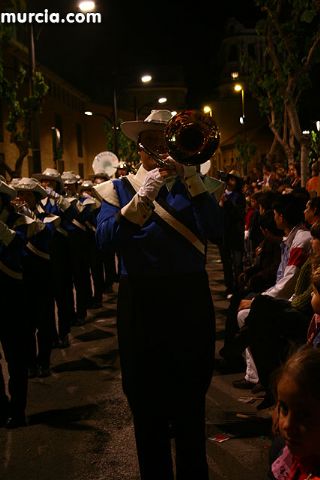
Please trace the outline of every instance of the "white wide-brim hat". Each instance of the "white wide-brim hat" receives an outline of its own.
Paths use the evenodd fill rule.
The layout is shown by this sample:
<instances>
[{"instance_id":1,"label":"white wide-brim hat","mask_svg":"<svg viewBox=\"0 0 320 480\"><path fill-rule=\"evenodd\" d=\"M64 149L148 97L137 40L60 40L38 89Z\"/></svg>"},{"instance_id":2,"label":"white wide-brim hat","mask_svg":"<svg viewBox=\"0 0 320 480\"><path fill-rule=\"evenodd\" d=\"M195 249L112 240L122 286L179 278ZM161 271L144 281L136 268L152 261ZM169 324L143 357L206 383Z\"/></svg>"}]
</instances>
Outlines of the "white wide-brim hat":
<instances>
[{"instance_id":1,"label":"white wide-brim hat","mask_svg":"<svg viewBox=\"0 0 320 480\"><path fill-rule=\"evenodd\" d=\"M62 173L61 178L63 182L64 185L68 185L77 184L79 179L79 177L74 173L70 171L66 171Z\"/></svg>"},{"instance_id":2,"label":"white wide-brim hat","mask_svg":"<svg viewBox=\"0 0 320 480\"><path fill-rule=\"evenodd\" d=\"M30 191L34 193L34 194L38 194L41 198L44 198L48 196L48 194L46 190L42 186L38 180L34 178L24 177L18 181L14 187L18 192L21 191Z\"/></svg>"},{"instance_id":3,"label":"white wide-brim hat","mask_svg":"<svg viewBox=\"0 0 320 480\"><path fill-rule=\"evenodd\" d=\"M12 199L14 199L15 198L17 194L15 189L6 183L5 179L1 175L0 182L0 194L4 194L8 196Z\"/></svg>"},{"instance_id":4,"label":"white wide-brim hat","mask_svg":"<svg viewBox=\"0 0 320 480\"><path fill-rule=\"evenodd\" d=\"M137 143L140 135L143 131L152 130L164 130L167 124L172 117L172 113L168 110L152 110L150 114L144 121L140 120L134 121L127 121L123 122L120 126L123 133L130 139Z\"/></svg>"},{"instance_id":5,"label":"white wide-brim hat","mask_svg":"<svg viewBox=\"0 0 320 480\"><path fill-rule=\"evenodd\" d=\"M85 180L81 183L80 188L80 190L85 189L93 189L94 185L92 181L90 180Z\"/></svg>"},{"instance_id":6,"label":"white wide-brim hat","mask_svg":"<svg viewBox=\"0 0 320 480\"><path fill-rule=\"evenodd\" d=\"M47 168L41 173L34 173L32 177L40 181L44 180L48 180L55 181L62 186L62 182L60 173L56 169L52 168Z\"/></svg>"}]
</instances>

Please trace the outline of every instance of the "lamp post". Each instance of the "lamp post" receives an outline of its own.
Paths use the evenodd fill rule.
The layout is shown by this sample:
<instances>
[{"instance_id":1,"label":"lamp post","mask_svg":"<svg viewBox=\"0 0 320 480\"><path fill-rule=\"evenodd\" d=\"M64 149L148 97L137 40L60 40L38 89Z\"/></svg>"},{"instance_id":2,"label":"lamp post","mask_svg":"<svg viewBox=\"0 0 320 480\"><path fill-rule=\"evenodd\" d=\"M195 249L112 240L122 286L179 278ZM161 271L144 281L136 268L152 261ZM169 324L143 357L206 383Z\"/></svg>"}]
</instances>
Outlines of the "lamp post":
<instances>
[{"instance_id":1,"label":"lamp post","mask_svg":"<svg viewBox=\"0 0 320 480\"><path fill-rule=\"evenodd\" d=\"M118 156L118 128L118 113L117 100L116 79L116 75L114 72L113 77L113 125L114 145L114 153Z\"/></svg>"},{"instance_id":2,"label":"lamp post","mask_svg":"<svg viewBox=\"0 0 320 480\"><path fill-rule=\"evenodd\" d=\"M139 114L141 110L147 104L145 104L141 106L143 107L139 106L138 107L136 95L134 95L134 112L135 120L139 120ZM152 75L148 73L144 73L146 74L141 75L140 79L141 83L145 85L150 83L151 81L152 83Z\"/></svg>"},{"instance_id":3,"label":"lamp post","mask_svg":"<svg viewBox=\"0 0 320 480\"><path fill-rule=\"evenodd\" d=\"M41 162L40 139L39 116L39 111L32 111L30 121L30 136L29 138L31 150L31 157L29 165L30 174L41 171ZM29 94L32 98L35 93L34 85L34 81L36 69L36 58L35 49L34 30L32 22L28 26L28 39L29 69ZM26 7L28 12L30 9L30 2L27 2Z\"/></svg>"},{"instance_id":4,"label":"lamp post","mask_svg":"<svg viewBox=\"0 0 320 480\"><path fill-rule=\"evenodd\" d=\"M241 100L242 110L242 114L240 117L240 123L243 125L245 121L245 105L244 90L244 86L238 83L234 85L234 91L237 92L241 91Z\"/></svg>"}]
</instances>

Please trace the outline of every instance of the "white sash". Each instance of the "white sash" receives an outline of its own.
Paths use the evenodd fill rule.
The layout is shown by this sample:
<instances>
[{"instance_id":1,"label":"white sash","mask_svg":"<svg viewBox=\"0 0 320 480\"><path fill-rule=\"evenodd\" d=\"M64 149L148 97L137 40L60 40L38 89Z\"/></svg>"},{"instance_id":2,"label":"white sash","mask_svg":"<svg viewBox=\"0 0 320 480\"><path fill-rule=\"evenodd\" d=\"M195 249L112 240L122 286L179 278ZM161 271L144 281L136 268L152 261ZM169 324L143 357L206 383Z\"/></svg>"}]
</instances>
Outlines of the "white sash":
<instances>
[{"instance_id":1,"label":"white sash","mask_svg":"<svg viewBox=\"0 0 320 480\"><path fill-rule=\"evenodd\" d=\"M158 202L154 201L154 210L157 215L163 220L191 243L201 254L205 255L206 250L204 245L194 233L183 224L179 221L160 205ZM136 192L140 188L140 184L139 186L137 182L133 182L134 176L128 176L126 177Z\"/></svg>"}]
</instances>

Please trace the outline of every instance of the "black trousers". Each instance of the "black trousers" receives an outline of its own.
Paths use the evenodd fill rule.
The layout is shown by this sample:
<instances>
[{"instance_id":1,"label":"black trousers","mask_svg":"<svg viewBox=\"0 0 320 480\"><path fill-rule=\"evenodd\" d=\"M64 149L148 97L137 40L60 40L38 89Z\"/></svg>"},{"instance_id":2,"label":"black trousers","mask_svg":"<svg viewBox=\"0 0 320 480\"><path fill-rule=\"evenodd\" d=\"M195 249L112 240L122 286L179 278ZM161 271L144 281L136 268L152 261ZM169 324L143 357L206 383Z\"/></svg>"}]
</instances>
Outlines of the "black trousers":
<instances>
[{"instance_id":1,"label":"black trousers","mask_svg":"<svg viewBox=\"0 0 320 480\"><path fill-rule=\"evenodd\" d=\"M54 295L57 306L59 335L62 339L70 332L71 326L75 318L75 312L73 291L72 265L69 241L67 237L64 237L60 232L55 232L51 245L50 253L52 269L52 280L54 287ZM57 336L57 331L53 333Z\"/></svg>"},{"instance_id":2,"label":"black trousers","mask_svg":"<svg viewBox=\"0 0 320 480\"><path fill-rule=\"evenodd\" d=\"M34 299L26 305L28 309L29 327L28 344L29 348L28 367L33 368L38 365L47 368L50 366L50 360L54 335L55 321L54 298L54 288L52 278L51 261L40 257L31 253L24 258L24 288L28 299Z\"/></svg>"},{"instance_id":3,"label":"black trousers","mask_svg":"<svg viewBox=\"0 0 320 480\"><path fill-rule=\"evenodd\" d=\"M212 377L214 358L215 326L214 311L206 273L158 278L121 278L118 297L118 332L123 385L133 414L136 442L142 480L173 480L173 473L171 451L171 436L174 440L176 455L176 478L180 480L193 479L208 480L208 470L206 458L205 415L205 396Z\"/></svg>"},{"instance_id":4,"label":"black trousers","mask_svg":"<svg viewBox=\"0 0 320 480\"><path fill-rule=\"evenodd\" d=\"M10 415L23 415L25 411L27 400L28 376L27 358L28 356L28 341L27 339L28 329L25 295L22 280L16 280L0 272L0 288L2 301L1 306L0 339L8 369L9 377L9 381L8 388L10 396Z\"/></svg>"},{"instance_id":5,"label":"black trousers","mask_svg":"<svg viewBox=\"0 0 320 480\"><path fill-rule=\"evenodd\" d=\"M308 325L311 319L304 313L292 307L289 301L274 298L266 295L258 295L253 302L244 328L248 330L248 344L256 365L259 377L260 383L269 389L272 384L272 375L291 352L299 346L305 343Z\"/></svg>"}]
</instances>

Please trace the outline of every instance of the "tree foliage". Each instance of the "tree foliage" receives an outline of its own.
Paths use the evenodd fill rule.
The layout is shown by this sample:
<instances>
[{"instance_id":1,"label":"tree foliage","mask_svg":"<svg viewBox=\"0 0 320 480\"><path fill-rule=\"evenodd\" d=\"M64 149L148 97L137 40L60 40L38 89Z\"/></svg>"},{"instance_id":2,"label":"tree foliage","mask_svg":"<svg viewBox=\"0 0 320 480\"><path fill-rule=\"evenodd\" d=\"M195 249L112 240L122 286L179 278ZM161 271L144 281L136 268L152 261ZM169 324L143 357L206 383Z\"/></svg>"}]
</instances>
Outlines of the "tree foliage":
<instances>
[{"instance_id":1,"label":"tree foliage","mask_svg":"<svg viewBox=\"0 0 320 480\"><path fill-rule=\"evenodd\" d=\"M255 0L256 4L261 10L262 18L256 26L258 34L261 38L264 52L264 58L258 62L247 56L243 59L244 65L248 72L248 85L253 95L258 101L261 112L267 116L270 128L274 135L275 141L281 145L289 162L299 155L302 162L308 157L309 139L302 132L300 115L301 95L310 88L310 71L315 62L319 62L320 58L319 50L320 38L319 22L320 24L319 2L312 0Z\"/></svg>"},{"instance_id":2,"label":"tree foliage","mask_svg":"<svg viewBox=\"0 0 320 480\"><path fill-rule=\"evenodd\" d=\"M137 152L137 148L136 144L125 136L122 132L119 126L118 126L117 130L118 152L118 156L121 161L125 161L134 171L136 167L140 160ZM106 137L106 142L107 150L110 151L115 152L115 138L113 124L111 121L106 121L105 127ZM120 119L119 124L122 123Z\"/></svg>"},{"instance_id":3,"label":"tree foliage","mask_svg":"<svg viewBox=\"0 0 320 480\"><path fill-rule=\"evenodd\" d=\"M15 144L18 150L18 155L15 163L14 176L21 176L21 171L24 160L28 153L31 146L31 131L34 114L40 111L42 102L48 90L48 87L41 72L35 71L31 79L23 63L19 63L14 69L8 65L11 53L10 50L10 44L13 34L12 29L5 25L0 25L0 96L7 110L7 115L6 128L10 133L10 141ZM25 8L25 1L10 1L12 9L21 9ZM32 93L30 87L32 84Z\"/></svg>"},{"instance_id":4,"label":"tree foliage","mask_svg":"<svg viewBox=\"0 0 320 480\"><path fill-rule=\"evenodd\" d=\"M252 143L247 137L243 136L237 136L235 146L239 153L240 160L244 175L246 175L249 162L256 152L257 148L256 144Z\"/></svg>"}]
</instances>

